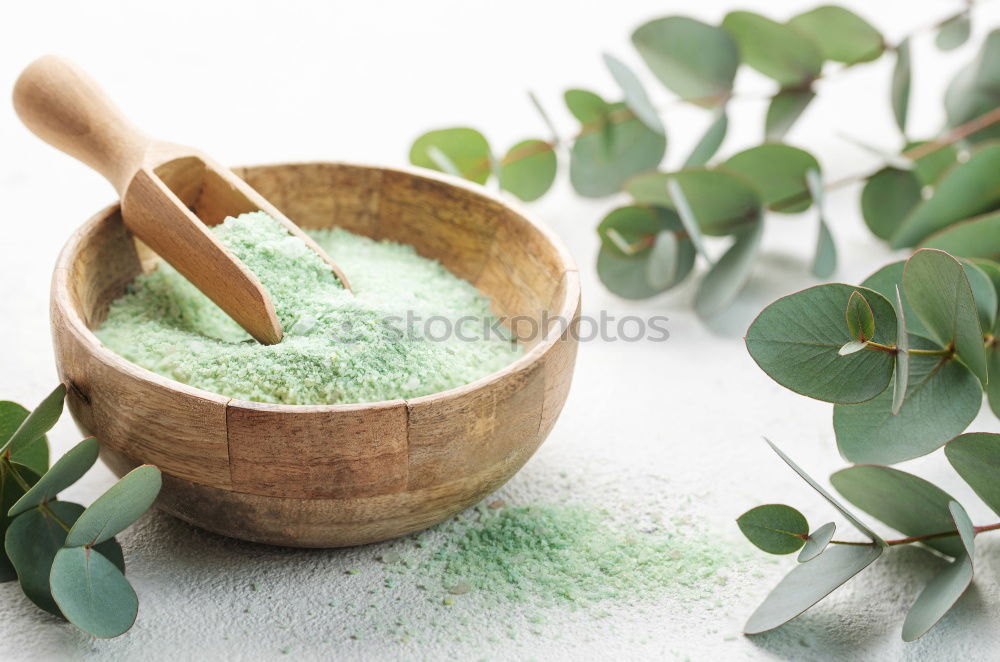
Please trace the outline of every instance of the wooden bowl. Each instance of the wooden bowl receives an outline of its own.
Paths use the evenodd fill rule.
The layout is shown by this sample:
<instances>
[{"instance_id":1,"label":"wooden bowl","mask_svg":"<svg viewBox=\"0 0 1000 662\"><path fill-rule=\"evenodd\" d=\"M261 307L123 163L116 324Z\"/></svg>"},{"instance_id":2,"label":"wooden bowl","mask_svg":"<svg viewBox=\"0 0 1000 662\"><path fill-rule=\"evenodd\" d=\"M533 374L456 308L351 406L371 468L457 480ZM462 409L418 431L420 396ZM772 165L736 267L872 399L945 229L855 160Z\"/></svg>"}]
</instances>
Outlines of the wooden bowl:
<instances>
[{"instance_id":1,"label":"wooden bowl","mask_svg":"<svg viewBox=\"0 0 1000 662\"><path fill-rule=\"evenodd\" d=\"M53 277L51 315L59 378L68 385L68 407L81 430L100 439L102 460L119 476L141 463L156 464L165 478L157 507L183 520L222 535L265 543L306 547L336 547L374 542L424 529L483 499L520 469L550 432L568 394L577 347L572 324L579 315L580 293L577 269L559 241L521 213L477 187L430 173L332 163L308 163L241 168L236 172L305 229L339 226L362 235L412 244L421 255L435 259L492 298L495 313L524 323L563 320L526 342L526 354L504 369L470 384L428 396L372 403L313 406L264 404L224 397L167 379L127 361L102 345L91 331L103 321L109 305L138 273L156 264L146 248L137 244L122 222L118 205L101 210L71 237L60 255Z\"/></svg>"}]
</instances>

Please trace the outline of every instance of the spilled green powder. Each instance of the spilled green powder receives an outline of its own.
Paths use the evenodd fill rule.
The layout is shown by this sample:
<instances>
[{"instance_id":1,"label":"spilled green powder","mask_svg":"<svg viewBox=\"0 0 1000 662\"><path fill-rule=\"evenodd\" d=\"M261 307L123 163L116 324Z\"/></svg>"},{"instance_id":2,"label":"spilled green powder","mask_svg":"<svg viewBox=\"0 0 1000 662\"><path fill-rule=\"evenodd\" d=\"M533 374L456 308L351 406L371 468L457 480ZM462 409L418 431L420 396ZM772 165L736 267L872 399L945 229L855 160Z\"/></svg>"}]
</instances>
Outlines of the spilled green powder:
<instances>
[{"instance_id":1,"label":"spilled green powder","mask_svg":"<svg viewBox=\"0 0 1000 662\"><path fill-rule=\"evenodd\" d=\"M412 247L392 242L379 242L338 229L309 232L319 245L338 262L351 281L353 294L345 290L319 257L267 215L259 212L228 218L212 231L255 274L270 294L286 336L280 344L261 346L167 263L133 281L125 295L111 303L107 319L96 333L103 343L123 357L158 374L221 395L263 402L294 404L331 404L419 397L465 384L505 367L521 350L498 333L488 300L474 286L450 273L440 263L418 256ZM446 332L461 320L461 334Z\"/></svg>"},{"instance_id":2,"label":"spilled green powder","mask_svg":"<svg viewBox=\"0 0 1000 662\"><path fill-rule=\"evenodd\" d=\"M606 601L633 601L647 599L667 591L676 596L684 593L699 596L716 588L732 558L725 548L710 541L661 530L646 532L613 522L606 513L580 506L530 506L494 510L478 509L479 520L456 535L422 566L423 571L439 575L443 590L452 594L475 593L486 600L533 604L538 607L559 605L584 606Z\"/></svg>"}]
</instances>

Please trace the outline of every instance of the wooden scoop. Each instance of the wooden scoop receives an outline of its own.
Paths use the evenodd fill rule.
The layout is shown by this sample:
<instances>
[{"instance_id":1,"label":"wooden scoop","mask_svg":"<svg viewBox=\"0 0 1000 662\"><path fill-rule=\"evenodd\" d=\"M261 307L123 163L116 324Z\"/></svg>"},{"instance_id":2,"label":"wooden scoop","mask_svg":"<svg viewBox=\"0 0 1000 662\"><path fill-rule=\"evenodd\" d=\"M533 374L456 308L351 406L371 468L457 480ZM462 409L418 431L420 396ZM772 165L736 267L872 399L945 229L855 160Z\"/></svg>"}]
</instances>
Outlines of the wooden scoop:
<instances>
[{"instance_id":1,"label":"wooden scoop","mask_svg":"<svg viewBox=\"0 0 1000 662\"><path fill-rule=\"evenodd\" d=\"M132 233L165 259L263 345L280 342L283 333L270 297L257 278L207 229L228 217L259 210L265 212L313 249L330 267L346 289L351 287L339 267L313 240L238 176L196 150L152 139L134 127L84 72L68 60L46 55L30 64L22 73L14 86L13 101L18 116L38 137L94 168L108 179L120 195L123 221Z\"/></svg>"}]
</instances>

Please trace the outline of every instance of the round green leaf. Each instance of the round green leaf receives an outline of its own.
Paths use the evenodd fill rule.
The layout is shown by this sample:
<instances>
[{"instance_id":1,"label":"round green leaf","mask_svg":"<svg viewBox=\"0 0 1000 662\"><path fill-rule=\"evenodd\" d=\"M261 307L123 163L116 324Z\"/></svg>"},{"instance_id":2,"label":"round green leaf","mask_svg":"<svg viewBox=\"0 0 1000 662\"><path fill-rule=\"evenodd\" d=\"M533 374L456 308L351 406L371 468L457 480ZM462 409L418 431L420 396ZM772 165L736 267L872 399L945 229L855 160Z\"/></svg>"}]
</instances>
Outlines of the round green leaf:
<instances>
[{"instance_id":1,"label":"round green leaf","mask_svg":"<svg viewBox=\"0 0 1000 662\"><path fill-rule=\"evenodd\" d=\"M622 190L627 179L635 175L655 168L663 158L666 148L666 137L652 131L637 118L621 119L624 114L633 115L621 102L610 106L609 122L600 129L583 133L577 138L572 147L570 157L570 180L575 190L581 195L587 197L601 197L611 195Z\"/></svg>"},{"instance_id":2,"label":"round green leaf","mask_svg":"<svg viewBox=\"0 0 1000 662\"><path fill-rule=\"evenodd\" d=\"M97 440L92 437L82 441L60 458L49 471L44 474L39 481L26 492L9 511L11 518L46 501L52 500L63 490L76 482L94 465L98 456L99 446Z\"/></svg>"},{"instance_id":3,"label":"round green leaf","mask_svg":"<svg viewBox=\"0 0 1000 662\"><path fill-rule=\"evenodd\" d=\"M786 213L797 213L806 210L812 202L806 179L806 173L810 170L819 170L819 164L813 156L805 151L788 145L777 143L766 143L743 151L734 155L722 164L723 169L740 174L754 184L760 194L763 201L771 210Z\"/></svg>"},{"instance_id":4,"label":"round green leaf","mask_svg":"<svg viewBox=\"0 0 1000 662\"><path fill-rule=\"evenodd\" d=\"M945 51L953 50L965 44L971 33L971 22L968 12L963 12L948 20L942 25L937 34L935 39L935 43L938 48Z\"/></svg>"},{"instance_id":5,"label":"round green leaf","mask_svg":"<svg viewBox=\"0 0 1000 662\"><path fill-rule=\"evenodd\" d=\"M49 455L48 439L45 434L36 439L25 442L19 442L17 446L11 448L11 456L12 460L28 467L38 474L42 474L48 469ZM0 444L5 443L29 415L29 411L19 404L9 401L0 401Z\"/></svg>"},{"instance_id":6,"label":"round green leaf","mask_svg":"<svg viewBox=\"0 0 1000 662\"><path fill-rule=\"evenodd\" d=\"M701 281L695 295L695 310L701 318L709 318L721 312L729 306L743 288L748 280L758 251L763 230L763 222L758 222L755 226L736 233L732 244L718 261L711 266Z\"/></svg>"},{"instance_id":7,"label":"round green leaf","mask_svg":"<svg viewBox=\"0 0 1000 662\"><path fill-rule=\"evenodd\" d=\"M905 398L897 414L892 413L894 390L888 389L869 401L857 404L835 405L833 415L834 428L840 453L850 462L892 464L921 456L940 448L950 439L965 430L979 412L982 402L982 387L974 375L961 363L938 356L910 355ZM936 349L936 344L918 336L910 336L910 347L918 349Z\"/></svg>"},{"instance_id":8,"label":"round green leaf","mask_svg":"<svg viewBox=\"0 0 1000 662\"><path fill-rule=\"evenodd\" d=\"M578 89L569 89L564 94L564 99L568 109L582 125L591 125L605 122L609 110L609 104L594 92Z\"/></svg>"},{"instance_id":9,"label":"round green leaf","mask_svg":"<svg viewBox=\"0 0 1000 662\"><path fill-rule=\"evenodd\" d=\"M109 638L121 635L134 625L138 610L138 600L133 588L114 564L94 549L86 547L66 547L56 553L49 580L52 596L65 618L82 630L96 637Z\"/></svg>"},{"instance_id":10,"label":"round green leaf","mask_svg":"<svg viewBox=\"0 0 1000 662\"><path fill-rule=\"evenodd\" d=\"M160 471L153 465L142 465L127 474L89 506L76 522L67 535L66 546L95 545L111 538L129 526L143 514L152 504L159 492L161 481Z\"/></svg>"},{"instance_id":11,"label":"round green leaf","mask_svg":"<svg viewBox=\"0 0 1000 662\"><path fill-rule=\"evenodd\" d=\"M998 304L997 291L991 278L983 269L972 261L964 259L960 261L967 276L976 306L981 328L985 332L993 328L996 321Z\"/></svg>"},{"instance_id":12,"label":"round green leaf","mask_svg":"<svg viewBox=\"0 0 1000 662\"><path fill-rule=\"evenodd\" d=\"M882 35L873 26L853 12L838 6L826 5L793 17L787 24L815 41L825 59L851 64L876 60L883 53L885 45Z\"/></svg>"},{"instance_id":13,"label":"round green leaf","mask_svg":"<svg viewBox=\"0 0 1000 662\"><path fill-rule=\"evenodd\" d=\"M913 161L914 165L914 170L921 184L925 186L933 186L938 182L943 174L957 162L958 152L954 145L940 146L933 151ZM909 142L905 147L904 153L923 147L928 141Z\"/></svg>"},{"instance_id":14,"label":"round green leaf","mask_svg":"<svg viewBox=\"0 0 1000 662\"><path fill-rule=\"evenodd\" d=\"M823 58L816 43L799 31L755 13L743 11L735 11L726 15L722 24L736 42L743 62L779 83L781 87L802 88L818 77L822 68Z\"/></svg>"},{"instance_id":15,"label":"round green leaf","mask_svg":"<svg viewBox=\"0 0 1000 662\"><path fill-rule=\"evenodd\" d=\"M925 238L921 245L923 247L943 250L953 255L972 258L976 257L1000 259L1000 212L990 212L990 213L957 223Z\"/></svg>"},{"instance_id":16,"label":"round green leaf","mask_svg":"<svg viewBox=\"0 0 1000 662\"><path fill-rule=\"evenodd\" d=\"M684 164L685 169L705 165L715 155L725 138L728 128L728 115L724 106L719 111L714 120L689 155Z\"/></svg>"},{"instance_id":17,"label":"round green leaf","mask_svg":"<svg viewBox=\"0 0 1000 662\"><path fill-rule=\"evenodd\" d=\"M809 530L807 519L797 510L784 504L770 504L756 507L746 512L737 519L738 526L749 541L762 550L771 554L790 554L802 548Z\"/></svg>"},{"instance_id":18,"label":"round green leaf","mask_svg":"<svg viewBox=\"0 0 1000 662\"><path fill-rule=\"evenodd\" d=\"M431 131L420 136L412 145L409 156L410 162L414 165L444 172L450 170L435 158L435 153L443 154L457 170L457 175L480 184L486 183L491 171L490 160L491 154L488 142L480 132L470 128L450 128Z\"/></svg>"},{"instance_id":19,"label":"round green leaf","mask_svg":"<svg viewBox=\"0 0 1000 662\"><path fill-rule=\"evenodd\" d=\"M682 236L682 225L673 210L661 208L625 207L614 210L599 225L598 230L602 243L597 265L598 275L607 288L614 293L628 299L647 298L663 292L687 277L694 265L695 251L690 239ZM669 234L675 239L672 243L664 236ZM671 278L664 277L664 271L670 272ZM673 249L670 253L665 253L665 248Z\"/></svg>"},{"instance_id":20,"label":"round green leaf","mask_svg":"<svg viewBox=\"0 0 1000 662\"><path fill-rule=\"evenodd\" d=\"M959 71L946 90L944 104L949 127L954 128L961 126L991 111L1000 106L1000 30L993 30L987 35L975 59ZM1000 137L1000 125L995 123L972 134L966 139L973 143Z\"/></svg>"},{"instance_id":21,"label":"round green leaf","mask_svg":"<svg viewBox=\"0 0 1000 662\"><path fill-rule=\"evenodd\" d=\"M528 202L538 199L548 191L555 179L557 168L557 158L551 144L541 140L525 140L514 145L504 157L500 165L500 187L512 193L522 200Z\"/></svg>"},{"instance_id":22,"label":"round green leaf","mask_svg":"<svg viewBox=\"0 0 1000 662\"><path fill-rule=\"evenodd\" d=\"M875 465L859 465L840 470L832 475L830 480L836 490L854 505L889 526L907 536L921 536L953 530L954 526L948 505L953 499L945 492L931 483L917 476L890 467ZM950 556L959 556L965 552L961 539L955 536L929 539L923 543Z\"/></svg>"},{"instance_id":23,"label":"round green leaf","mask_svg":"<svg viewBox=\"0 0 1000 662\"><path fill-rule=\"evenodd\" d=\"M815 93L810 89L803 90L782 90L771 99L765 118L765 136L767 140L780 141L794 125L815 97Z\"/></svg>"},{"instance_id":24,"label":"round green leaf","mask_svg":"<svg viewBox=\"0 0 1000 662\"><path fill-rule=\"evenodd\" d=\"M960 359L986 384L987 378L986 358L982 332L973 293L964 268L955 258L942 251L931 249L921 249L907 260L903 276L903 284L909 304L930 334L943 347L953 346Z\"/></svg>"},{"instance_id":25,"label":"round green leaf","mask_svg":"<svg viewBox=\"0 0 1000 662\"><path fill-rule=\"evenodd\" d=\"M910 51L910 39L906 37L896 48L896 61L893 72L890 91L893 114L900 132L905 136L908 114L912 75Z\"/></svg>"},{"instance_id":26,"label":"round green leaf","mask_svg":"<svg viewBox=\"0 0 1000 662\"><path fill-rule=\"evenodd\" d=\"M902 305L907 327L911 335L918 335L928 338L930 335L906 300L905 294L902 290L902 278L905 265L905 259L889 264L875 272L862 282L862 286L877 292L894 304L895 310L896 289L900 287Z\"/></svg>"},{"instance_id":27,"label":"round green leaf","mask_svg":"<svg viewBox=\"0 0 1000 662\"><path fill-rule=\"evenodd\" d=\"M853 338L860 341L866 341L872 339L875 333L875 319L870 305L862 293L856 290L850 295L845 313L846 322L848 331Z\"/></svg>"},{"instance_id":28,"label":"round green leaf","mask_svg":"<svg viewBox=\"0 0 1000 662\"><path fill-rule=\"evenodd\" d=\"M624 103L650 130L663 135L665 130L658 113L650 100L642 83L633 71L622 61L610 54L604 53L603 59L610 72L624 94Z\"/></svg>"},{"instance_id":29,"label":"round green leaf","mask_svg":"<svg viewBox=\"0 0 1000 662\"><path fill-rule=\"evenodd\" d=\"M973 579L974 527L965 510L957 502L951 501L949 506L956 529L961 532L964 552L929 582L918 596L908 613L902 628L902 639L907 642L913 641L924 635L949 611L968 588Z\"/></svg>"},{"instance_id":30,"label":"round green leaf","mask_svg":"<svg viewBox=\"0 0 1000 662\"><path fill-rule=\"evenodd\" d=\"M25 491L9 472L4 465L0 465L0 541L4 538L7 531L13 520L8 514L9 509L22 497ZM16 572L5 552L0 552L0 582L13 581L16 577ZM29 486L34 484L40 478L32 470L22 465L11 463L19 475Z\"/></svg>"},{"instance_id":31,"label":"round green leaf","mask_svg":"<svg viewBox=\"0 0 1000 662\"><path fill-rule=\"evenodd\" d=\"M828 402L855 403L869 400L885 390L892 376L894 359L891 353L880 351L862 351L846 356L838 355L839 349L852 339L844 321L844 312L851 295L856 289L863 294L871 306L875 321L874 341L884 345L895 344L896 316L891 303L875 291L844 284L833 283L813 287L781 298L764 309L750 327L745 339L748 350L755 361L772 379L797 393Z\"/></svg>"},{"instance_id":32,"label":"round green leaf","mask_svg":"<svg viewBox=\"0 0 1000 662\"><path fill-rule=\"evenodd\" d=\"M975 492L996 514L1000 515L1000 481L996 479L1000 474L1000 434L990 433L966 433L957 437L946 445L945 454L951 465L962 478Z\"/></svg>"},{"instance_id":33,"label":"round green leaf","mask_svg":"<svg viewBox=\"0 0 1000 662\"><path fill-rule=\"evenodd\" d=\"M810 561L822 553L830 542L836 530L836 524L833 522L828 522L810 534L797 559L799 563L804 563Z\"/></svg>"},{"instance_id":34,"label":"round green leaf","mask_svg":"<svg viewBox=\"0 0 1000 662\"><path fill-rule=\"evenodd\" d=\"M865 222L874 235L888 241L896 233L906 217L922 201L922 186L916 172L887 167L868 178L861 193L861 210Z\"/></svg>"},{"instance_id":35,"label":"round green leaf","mask_svg":"<svg viewBox=\"0 0 1000 662\"><path fill-rule=\"evenodd\" d=\"M652 173L635 178L629 182L628 191L638 201L656 205L655 200L671 208L676 208L674 201L669 196L666 183L672 178L681 189L703 234L711 236L725 236L757 227L762 219L761 201L759 195L749 182L735 174L721 171L695 168L682 170L672 174Z\"/></svg>"},{"instance_id":36,"label":"round green leaf","mask_svg":"<svg viewBox=\"0 0 1000 662\"><path fill-rule=\"evenodd\" d=\"M21 423L18 427L4 443L0 444L0 454L8 449L23 449L43 437L57 422L62 412L66 389L63 384L59 384Z\"/></svg>"},{"instance_id":37,"label":"round green leaf","mask_svg":"<svg viewBox=\"0 0 1000 662\"><path fill-rule=\"evenodd\" d=\"M785 576L750 617L744 628L746 634L757 634L774 629L795 618L848 581L881 556L884 547L875 544L856 546L834 546L807 563L798 564L789 574Z\"/></svg>"},{"instance_id":38,"label":"round green leaf","mask_svg":"<svg viewBox=\"0 0 1000 662\"><path fill-rule=\"evenodd\" d=\"M731 92L735 75L739 65L739 53L735 42L725 30L690 18L675 16L655 20L641 26L631 35L633 44L652 72L666 87L683 98L706 107L711 107L725 102Z\"/></svg>"},{"instance_id":39,"label":"round green leaf","mask_svg":"<svg viewBox=\"0 0 1000 662\"><path fill-rule=\"evenodd\" d=\"M904 220L891 239L891 244L895 249L916 245L930 235L960 221L991 211L1000 206L1000 191L995 174L1000 168L1000 144L988 144L974 152L967 162L956 165L946 173L937 185L933 196L919 204Z\"/></svg>"},{"instance_id":40,"label":"round green leaf","mask_svg":"<svg viewBox=\"0 0 1000 662\"><path fill-rule=\"evenodd\" d=\"M16 518L8 530L5 540L6 551L17 573L21 589L28 598L40 608L62 618L62 615L52 597L49 586L50 570L56 554L62 548L66 535L66 530L50 513L39 509L33 509ZM83 506L69 502L55 501L48 505L49 510L64 524L71 526L84 510ZM124 562L120 545L113 538L94 548L109 559L120 571L124 573Z\"/></svg>"}]
</instances>

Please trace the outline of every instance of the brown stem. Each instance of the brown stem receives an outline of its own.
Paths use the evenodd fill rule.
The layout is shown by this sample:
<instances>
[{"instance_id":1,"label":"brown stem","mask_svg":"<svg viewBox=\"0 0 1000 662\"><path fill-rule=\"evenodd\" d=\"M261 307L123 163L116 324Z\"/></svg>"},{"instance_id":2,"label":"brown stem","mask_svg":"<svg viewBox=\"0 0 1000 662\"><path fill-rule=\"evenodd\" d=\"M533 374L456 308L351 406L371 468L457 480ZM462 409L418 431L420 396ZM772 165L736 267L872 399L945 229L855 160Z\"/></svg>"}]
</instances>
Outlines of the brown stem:
<instances>
[{"instance_id":1,"label":"brown stem","mask_svg":"<svg viewBox=\"0 0 1000 662\"><path fill-rule=\"evenodd\" d=\"M908 537L898 539L886 540L886 544L890 546L895 546L909 544L947 537L957 536L961 534L956 530ZM1000 523L973 527L974 533L977 534L990 531L1000 530ZM865 546L872 544L869 542L844 541L836 540L831 540L830 544Z\"/></svg>"}]
</instances>

